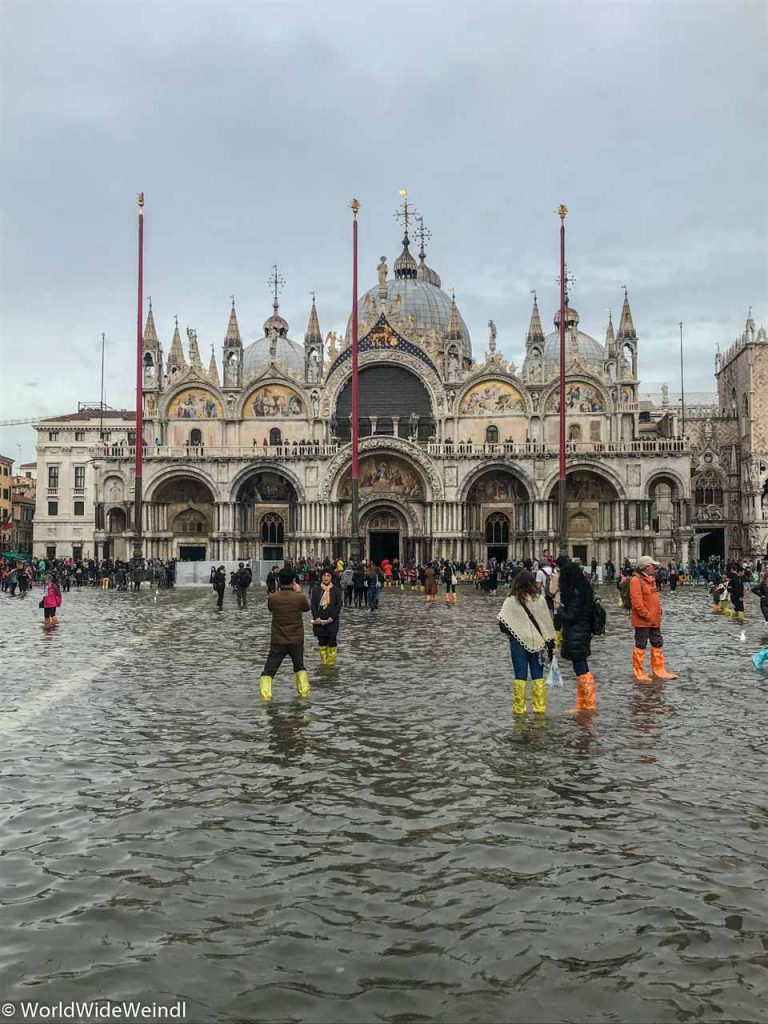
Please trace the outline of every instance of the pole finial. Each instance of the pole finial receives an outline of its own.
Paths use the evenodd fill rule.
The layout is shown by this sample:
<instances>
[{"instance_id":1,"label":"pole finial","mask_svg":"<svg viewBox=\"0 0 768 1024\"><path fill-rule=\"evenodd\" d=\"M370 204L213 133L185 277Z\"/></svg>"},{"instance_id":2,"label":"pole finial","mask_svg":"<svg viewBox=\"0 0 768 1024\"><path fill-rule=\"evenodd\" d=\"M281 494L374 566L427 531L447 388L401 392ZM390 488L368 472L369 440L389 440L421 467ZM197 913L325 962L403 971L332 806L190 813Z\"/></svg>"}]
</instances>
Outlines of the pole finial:
<instances>
[{"instance_id":1,"label":"pole finial","mask_svg":"<svg viewBox=\"0 0 768 1024\"><path fill-rule=\"evenodd\" d=\"M564 204L560 204L558 208L557 213L563 221L568 213L568 208Z\"/></svg>"},{"instance_id":2,"label":"pole finial","mask_svg":"<svg viewBox=\"0 0 768 1024\"><path fill-rule=\"evenodd\" d=\"M139 192L137 196L137 200L140 214L143 213L144 203L145 202L144 197L144 192Z\"/></svg>"},{"instance_id":3,"label":"pole finial","mask_svg":"<svg viewBox=\"0 0 768 1024\"><path fill-rule=\"evenodd\" d=\"M349 205L353 212L353 218L356 219L361 206L360 202L356 199L352 199Z\"/></svg>"}]
</instances>

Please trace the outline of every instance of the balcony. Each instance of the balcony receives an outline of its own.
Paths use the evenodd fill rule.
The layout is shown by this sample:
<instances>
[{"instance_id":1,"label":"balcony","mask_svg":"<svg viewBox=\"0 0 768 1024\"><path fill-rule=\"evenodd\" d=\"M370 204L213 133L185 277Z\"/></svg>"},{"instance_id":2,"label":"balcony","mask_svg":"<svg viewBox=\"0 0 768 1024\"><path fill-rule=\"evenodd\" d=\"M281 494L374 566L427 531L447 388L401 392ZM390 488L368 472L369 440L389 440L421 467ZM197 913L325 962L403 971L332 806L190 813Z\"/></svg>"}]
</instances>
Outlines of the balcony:
<instances>
[{"instance_id":1,"label":"balcony","mask_svg":"<svg viewBox=\"0 0 768 1024\"><path fill-rule=\"evenodd\" d=\"M59 490L58 486L49 486L47 489L47 495L50 497L54 497L58 495Z\"/></svg>"},{"instance_id":2,"label":"balcony","mask_svg":"<svg viewBox=\"0 0 768 1024\"><path fill-rule=\"evenodd\" d=\"M295 445L291 443L277 446L262 445L225 447L202 445L167 446L146 445L142 456L146 462L205 459L241 461L289 461L307 459L330 459L340 451L351 448L350 444L327 444ZM475 443L471 442L412 442L407 442L432 456L440 458L489 458L543 459L559 457L560 447L558 443L528 442ZM682 456L689 455L691 450L689 439L665 439L655 438L613 442L589 441L570 441L566 443L566 452L568 456L595 455L611 457ZM135 448L127 446L111 446L107 448L95 447L91 450L93 458L114 461L135 460ZM360 439L362 448L371 439L384 440L390 435L374 434ZM75 489L75 494L84 493L84 489ZM57 493L49 488L49 494Z\"/></svg>"},{"instance_id":3,"label":"balcony","mask_svg":"<svg viewBox=\"0 0 768 1024\"><path fill-rule=\"evenodd\" d=\"M509 442L476 444L468 442L444 443L427 443L426 449L429 455L440 457L464 458L495 457L543 459L560 457L560 443L531 442L517 443ZM680 456L690 454L690 444L688 440L656 439L642 439L627 441L605 442L566 442L566 453L571 456L586 455L596 455L613 457L673 455Z\"/></svg>"},{"instance_id":4,"label":"balcony","mask_svg":"<svg viewBox=\"0 0 768 1024\"><path fill-rule=\"evenodd\" d=\"M73 494L76 496L84 496L86 491L85 487L73 487Z\"/></svg>"},{"instance_id":5,"label":"balcony","mask_svg":"<svg viewBox=\"0 0 768 1024\"><path fill-rule=\"evenodd\" d=\"M287 444L271 446L266 445L222 447L203 445L168 446L148 445L143 448L143 458L145 462L185 459L194 460L199 458L244 461L273 461L278 460L287 461L309 458L318 459L328 459L335 456L341 447L335 444L294 445ZM93 457L110 461L128 460L133 461L135 457L135 447L123 446L111 446L107 448L95 447L91 451Z\"/></svg>"}]
</instances>

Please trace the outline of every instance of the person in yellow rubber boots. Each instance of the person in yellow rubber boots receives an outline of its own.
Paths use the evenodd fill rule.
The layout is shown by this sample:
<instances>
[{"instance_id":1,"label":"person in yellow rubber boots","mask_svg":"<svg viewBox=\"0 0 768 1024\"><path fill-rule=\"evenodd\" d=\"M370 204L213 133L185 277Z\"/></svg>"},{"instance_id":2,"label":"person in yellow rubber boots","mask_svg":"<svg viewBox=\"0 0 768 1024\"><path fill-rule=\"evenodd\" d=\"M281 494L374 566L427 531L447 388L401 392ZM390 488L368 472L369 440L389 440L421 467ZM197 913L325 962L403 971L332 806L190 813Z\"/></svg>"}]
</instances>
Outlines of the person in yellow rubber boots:
<instances>
[{"instance_id":1,"label":"person in yellow rubber boots","mask_svg":"<svg viewBox=\"0 0 768 1024\"><path fill-rule=\"evenodd\" d=\"M677 679L676 675L666 670L663 649L663 640L661 632L662 612L660 595L656 585L655 570L660 564L647 555L642 555L638 561L635 572L630 581L629 592L631 607L631 624L635 630L635 641L633 653L633 669L635 679L639 681L650 681L651 677L645 673L645 650L650 640L651 647L651 670L654 677L664 680Z\"/></svg>"},{"instance_id":2,"label":"person in yellow rubber boots","mask_svg":"<svg viewBox=\"0 0 768 1024\"><path fill-rule=\"evenodd\" d=\"M546 685L544 677L547 644L554 639L555 632L551 615L544 596L539 593L533 574L523 569L514 577L510 586L510 595L506 598L498 615L500 631L508 637L515 678L513 686L513 715L524 715L527 711L527 679L530 671L533 711L537 714L546 714Z\"/></svg>"},{"instance_id":3,"label":"person in yellow rubber boots","mask_svg":"<svg viewBox=\"0 0 768 1024\"><path fill-rule=\"evenodd\" d=\"M318 639L321 663L330 667L335 666L337 651L337 639L342 603L341 589L334 580L330 569L324 569L319 582L313 586L310 597L310 604L314 634Z\"/></svg>"},{"instance_id":4,"label":"person in yellow rubber boots","mask_svg":"<svg viewBox=\"0 0 768 1024\"><path fill-rule=\"evenodd\" d=\"M310 689L308 675L304 666L304 630L302 614L310 610L309 600L302 592L293 569L285 566L278 574L279 590L268 596L267 606L272 615L270 648L260 680L260 697L266 701L272 699L272 683L274 675L287 654L291 657L294 670L297 692L302 699L309 695Z\"/></svg>"}]
</instances>

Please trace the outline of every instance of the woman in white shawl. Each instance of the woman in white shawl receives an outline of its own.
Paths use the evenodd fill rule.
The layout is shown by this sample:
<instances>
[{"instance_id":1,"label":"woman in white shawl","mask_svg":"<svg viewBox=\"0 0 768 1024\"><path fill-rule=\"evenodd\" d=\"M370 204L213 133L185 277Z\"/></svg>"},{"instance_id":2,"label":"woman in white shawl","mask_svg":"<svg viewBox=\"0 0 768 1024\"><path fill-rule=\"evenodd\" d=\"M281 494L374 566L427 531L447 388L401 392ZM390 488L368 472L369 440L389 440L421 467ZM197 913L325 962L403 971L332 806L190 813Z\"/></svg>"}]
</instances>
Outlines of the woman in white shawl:
<instances>
[{"instance_id":1,"label":"woman in white shawl","mask_svg":"<svg viewBox=\"0 0 768 1024\"><path fill-rule=\"evenodd\" d=\"M527 714L527 679L530 671L533 711L537 714L546 714L546 686L544 678L544 665L547 659L547 645L555 636L553 621L544 595L540 594L533 574L524 570L516 575L510 584L510 596L505 600L498 617L501 631L509 637L511 656L514 670L513 713L517 715Z\"/></svg>"}]
</instances>

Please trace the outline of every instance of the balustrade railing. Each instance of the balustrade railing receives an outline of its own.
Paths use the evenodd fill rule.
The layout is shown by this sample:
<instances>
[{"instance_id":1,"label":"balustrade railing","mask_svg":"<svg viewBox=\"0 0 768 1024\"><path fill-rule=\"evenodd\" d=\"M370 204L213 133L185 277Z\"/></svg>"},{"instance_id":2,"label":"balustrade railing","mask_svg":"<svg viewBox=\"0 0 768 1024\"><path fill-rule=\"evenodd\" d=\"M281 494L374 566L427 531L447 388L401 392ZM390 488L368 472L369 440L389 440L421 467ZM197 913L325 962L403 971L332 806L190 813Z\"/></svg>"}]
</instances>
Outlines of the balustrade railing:
<instances>
[{"instance_id":1,"label":"balustrade railing","mask_svg":"<svg viewBox=\"0 0 768 1024\"><path fill-rule=\"evenodd\" d=\"M431 442L427 444L428 454L436 456L470 457L491 456L502 456L522 458L556 457L560 452L560 443L532 442L507 442L478 444L470 442ZM690 443L687 439L644 439L610 442L566 442L566 452L571 455L588 454L613 455L629 455L686 454L690 452Z\"/></svg>"},{"instance_id":2,"label":"balustrade railing","mask_svg":"<svg viewBox=\"0 0 768 1024\"><path fill-rule=\"evenodd\" d=\"M144 447L144 460L212 458L288 460L310 458L331 458L344 448L350 448L349 444L286 444L280 445L230 446L189 445L173 446L151 444ZM415 442L407 442L435 457L490 457L541 458L559 456L560 444L552 442L512 442L484 443L443 441ZM676 455L688 454L691 450L689 438L666 439L656 438L604 442L600 441L567 441L566 453L570 455L588 454L609 456ZM135 449L132 445L93 447L92 453L95 458L118 459L135 459ZM367 439L362 439L363 448Z\"/></svg>"},{"instance_id":3,"label":"balustrade railing","mask_svg":"<svg viewBox=\"0 0 768 1024\"><path fill-rule=\"evenodd\" d=\"M211 446L203 444L193 445L172 446L149 444L143 447L143 460L157 460L187 458L227 458L251 460L276 459L330 458L338 452L339 445L317 444L295 445L286 443L282 445L230 446ZM106 446L102 448L97 446L92 449L93 458L134 460L135 456L135 446Z\"/></svg>"}]
</instances>

